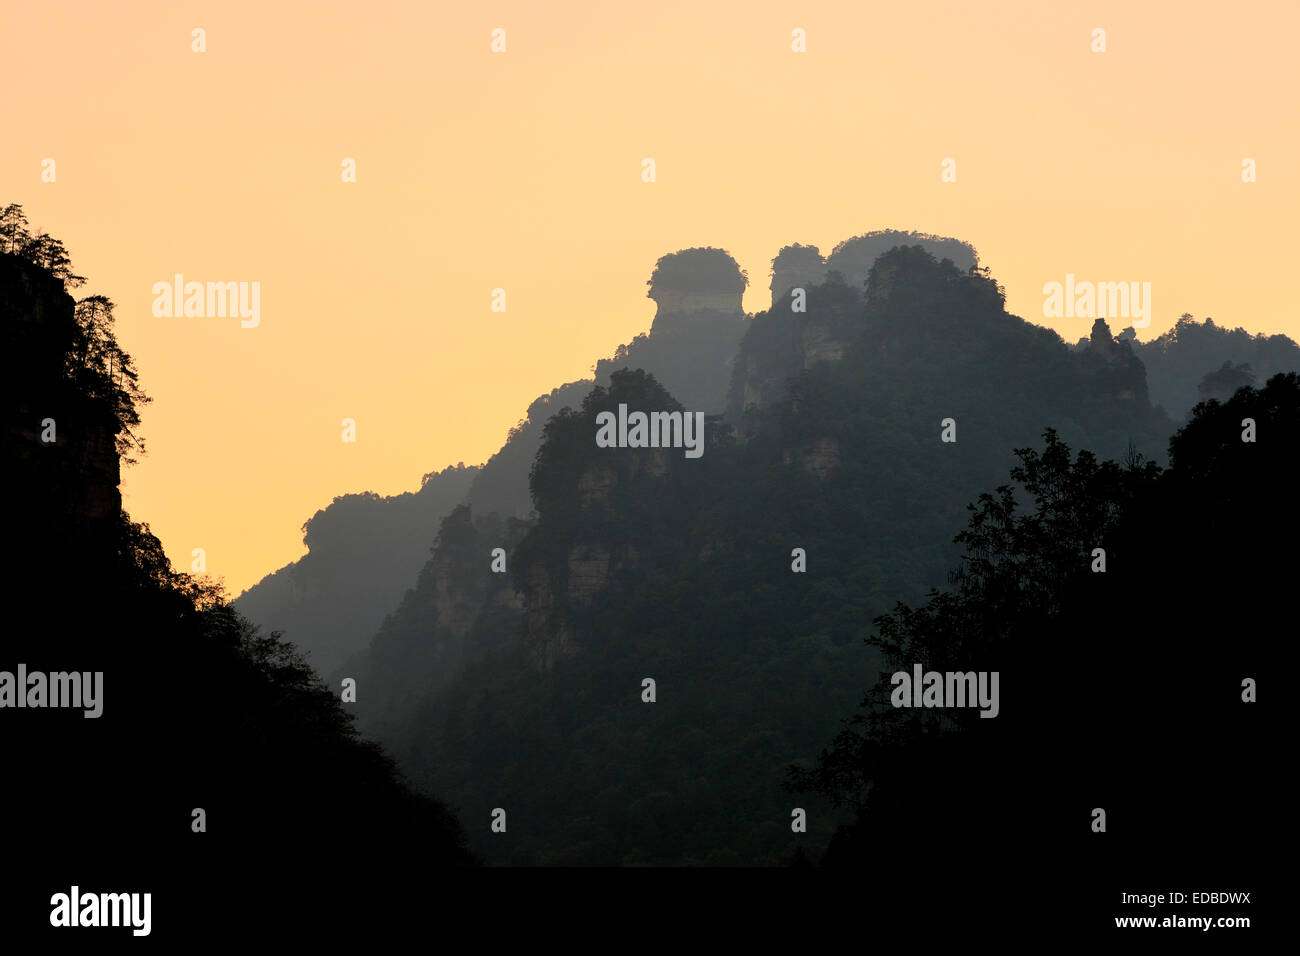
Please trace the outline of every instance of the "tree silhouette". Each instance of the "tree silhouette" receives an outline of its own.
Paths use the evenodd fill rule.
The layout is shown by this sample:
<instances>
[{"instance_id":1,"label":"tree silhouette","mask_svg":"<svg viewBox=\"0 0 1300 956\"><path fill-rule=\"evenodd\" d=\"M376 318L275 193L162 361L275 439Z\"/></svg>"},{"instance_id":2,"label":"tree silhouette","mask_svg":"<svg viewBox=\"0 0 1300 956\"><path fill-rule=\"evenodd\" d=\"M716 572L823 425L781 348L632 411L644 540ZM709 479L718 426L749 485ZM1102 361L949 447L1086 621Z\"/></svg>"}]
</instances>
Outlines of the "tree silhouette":
<instances>
[{"instance_id":1,"label":"tree silhouette","mask_svg":"<svg viewBox=\"0 0 1300 956\"><path fill-rule=\"evenodd\" d=\"M0 239L3 243L3 251L14 255L24 248L31 237L28 228L28 221L20 204L8 204L0 213Z\"/></svg>"},{"instance_id":2,"label":"tree silhouette","mask_svg":"<svg viewBox=\"0 0 1300 956\"><path fill-rule=\"evenodd\" d=\"M958 846L970 859L991 859L1013 881L1031 872L1053 872L1055 890L1071 885L1070 905L1103 906L1132 881L1161 885L1238 872L1270 842L1268 802L1280 789L1265 709L1243 700L1243 682L1264 670L1272 625L1290 613L1284 571L1273 555L1300 535L1300 514L1281 504L1300 464L1300 378L1277 375L1261 390L1241 388L1226 403L1204 402L1171 440L1167 470L1133 459L1121 467L1080 452L1074 459L1050 431L1043 452L1021 449L1012 487L981 496L958 540L967 551L951 590L879 618L870 642L886 656L882 677L814 766L789 769L788 786L819 793L853 809L856 820L838 831L823 862L857 867L874 858L927 860ZM920 663L927 670L1000 671L1003 713L986 721L973 710L894 708L887 673ZM1097 806L1108 811L1111 826L1105 835L1092 832L1089 816ZM1244 442L1242 421L1253 418L1268 438ZM1223 771L1230 766L1260 768L1246 785ZM1019 515L1020 493L1033 499L1033 509ZM1106 568L1100 572L1092 549L1104 548Z\"/></svg>"}]
</instances>

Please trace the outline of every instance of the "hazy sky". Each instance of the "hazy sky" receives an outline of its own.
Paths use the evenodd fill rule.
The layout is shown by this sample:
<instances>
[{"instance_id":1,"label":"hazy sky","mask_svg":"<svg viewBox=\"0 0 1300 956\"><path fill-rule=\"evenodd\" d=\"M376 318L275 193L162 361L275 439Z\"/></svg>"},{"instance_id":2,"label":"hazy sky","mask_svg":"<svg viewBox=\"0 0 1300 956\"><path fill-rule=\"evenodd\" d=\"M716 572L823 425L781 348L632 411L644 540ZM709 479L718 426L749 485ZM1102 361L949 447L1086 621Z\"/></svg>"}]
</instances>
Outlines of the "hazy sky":
<instances>
[{"instance_id":1,"label":"hazy sky","mask_svg":"<svg viewBox=\"0 0 1300 956\"><path fill-rule=\"evenodd\" d=\"M1042 285L1074 273L1080 280L1152 282L1153 337L1185 313L1300 339L1292 292L1300 201L1300 107L1294 51L1300 4L953 2L410 3L356 2L66 2L6 3L0 17L0 60L5 66L0 203L22 202L32 223L63 239L87 285L117 302L119 336L155 400L143 414L148 456L124 474L125 507L156 532L182 571L198 546L233 594L303 553L300 524L339 493L415 490L423 472L487 459L536 395L588 374L592 363L649 326L654 310L644 285L659 255L696 244L726 247L749 273L748 311L766 307L769 260L786 243L833 244L872 228L918 229L971 241L1007 291L1009 310L1077 340L1091 319L1044 320ZM260 326L245 330L235 318L155 318L152 285L181 272L187 280L260 282ZM357 420L357 443L341 442L341 419ZM1242 183L1244 157L1256 159L1258 182ZM343 159L356 159L357 183L341 182ZM642 183L642 158L656 160L657 182ZM495 287L506 289L507 312L489 310ZM506 53L490 52L495 27L506 30ZM192 29L206 30L206 53L192 53ZM956 183L940 181L943 159L956 160ZM56 182L41 182L43 159L55 159ZM794 29L806 30L806 53L791 51ZM1091 52L1095 27L1105 29L1106 52Z\"/></svg>"}]
</instances>

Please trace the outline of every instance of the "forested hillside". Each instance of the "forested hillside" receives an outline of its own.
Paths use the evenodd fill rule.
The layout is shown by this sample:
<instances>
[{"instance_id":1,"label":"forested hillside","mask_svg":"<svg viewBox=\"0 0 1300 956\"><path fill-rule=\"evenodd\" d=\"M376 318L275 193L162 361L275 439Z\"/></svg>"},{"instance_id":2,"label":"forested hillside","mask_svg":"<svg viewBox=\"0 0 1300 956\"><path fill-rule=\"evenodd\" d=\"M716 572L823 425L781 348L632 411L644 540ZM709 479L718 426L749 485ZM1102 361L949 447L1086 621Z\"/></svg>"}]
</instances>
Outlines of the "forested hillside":
<instances>
[{"instance_id":1,"label":"forested hillside","mask_svg":"<svg viewBox=\"0 0 1300 956\"><path fill-rule=\"evenodd\" d=\"M1148 402L1141 363L1100 324L1087 351L1075 353L1055 334L1004 313L1001 289L985 272L961 270L915 247L896 249L878 260L861 294L834 276L808 292L806 314L790 312L789 297L754 318L739 350L754 366L734 365L733 394L743 393L747 374L762 380L761 399L724 421L710 418L703 457L688 460L680 449L597 448L596 415L619 407L668 410L681 407L653 376L629 370L550 420L530 481L538 518L508 554L520 606L501 605L493 629L469 627L466 671L412 695L400 669L371 666L362 717L422 784L451 795L466 821L483 822L496 807L513 808L508 838L470 828L470 840L490 861L520 863L782 863L827 844L838 820L816 796L794 804L782 786L789 763L812 760L883 663L862 641L874 616L946 582L958 552L951 539L970 501L1002 479L1020 448L1051 426L1105 455L1123 459L1131 446L1159 458L1172 424ZM492 577L485 539L461 554L459 574L468 581ZM800 841L788 827L792 805L810 810L809 834ZM414 655L435 616L405 627ZM656 681L656 702L642 700L645 678ZM475 649L491 630L495 649Z\"/></svg>"}]
</instances>

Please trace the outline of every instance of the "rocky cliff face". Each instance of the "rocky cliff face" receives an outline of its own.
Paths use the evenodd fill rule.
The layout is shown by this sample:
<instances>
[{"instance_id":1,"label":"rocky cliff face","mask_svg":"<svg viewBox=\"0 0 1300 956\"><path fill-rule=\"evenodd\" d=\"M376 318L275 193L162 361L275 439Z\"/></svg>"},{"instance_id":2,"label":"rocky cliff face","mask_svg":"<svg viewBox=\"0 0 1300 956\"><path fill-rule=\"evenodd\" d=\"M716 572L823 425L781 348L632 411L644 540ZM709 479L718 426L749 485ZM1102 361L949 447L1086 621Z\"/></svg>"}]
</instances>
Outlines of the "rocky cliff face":
<instances>
[{"instance_id":1,"label":"rocky cliff face","mask_svg":"<svg viewBox=\"0 0 1300 956\"><path fill-rule=\"evenodd\" d=\"M599 382L607 385L609 373L618 367L645 368L661 378L666 387L688 407L713 413L721 410L731 372L731 361L746 326L742 298L748 280L733 258L721 249L701 248L682 251L660 258L651 277L647 296L657 303L656 313L648 340L639 340L597 368Z\"/></svg>"},{"instance_id":2,"label":"rocky cliff face","mask_svg":"<svg viewBox=\"0 0 1300 956\"><path fill-rule=\"evenodd\" d=\"M539 565L531 567L526 577L523 595L524 613L524 647L534 666L543 671L551 669L559 660L579 652L581 648L575 638L571 616L592 606L598 594L609 585L613 576L637 568L641 562L635 548L622 548L616 554L599 542L587 541L572 544L568 549L560 576L554 574L554 569Z\"/></svg>"},{"instance_id":3,"label":"rocky cliff face","mask_svg":"<svg viewBox=\"0 0 1300 956\"><path fill-rule=\"evenodd\" d=\"M824 319L821 321L807 322L801 330L801 349L802 367L806 369L821 361L837 361L841 359L848 340L842 329L835 327L835 323Z\"/></svg>"},{"instance_id":4,"label":"rocky cliff face","mask_svg":"<svg viewBox=\"0 0 1300 956\"><path fill-rule=\"evenodd\" d=\"M660 325L674 316L696 313L713 312L732 315L743 313L742 292L718 291L698 291L670 288L654 289L653 296L657 305L655 323Z\"/></svg>"},{"instance_id":5,"label":"rocky cliff face","mask_svg":"<svg viewBox=\"0 0 1300 956\"><path fill-rule=\"evenodd\" d=\"M788 291L770 311L755 317L750 332L741 343L735 362L727 409L728 418L736 422L741 435L749 434L743 413L785 400L790 379L820 362L837 362L842 358L846 347L863 329L863 297L832 271L821 284L807 286L802 303L805 311L795 311L796 301Z\"/></svg>"},{"instance_id":6,"label":"rocky cliff face","mask_svg":"<svg viewBox=\"0 0 1300 956\"><path fill-rule=\"evenodd\" d=\"M527 522L502 518L495 514L474 518L469 506L459 506L443 522L433 556L426 570L432 586L436 625L433 634L434 649L453 672L495 648L501 629L509 638L518 633L519 622L525 606L522 596L515 589L508 569L512 554L529 526ZM497 548L506 554L501 570L493 570L497 559L492 557ZM493 619L491 633L479 633L485 617Z\"/></svg>"},{"instance_id":7,"label":"rocky cliff face","mask_svg":"<svg viewBox=\"0 0 1300 956\"><path fill-rule=\"evenodd\" d=\"M665 317L686 313L717 312L728 314L743 314L742 295L748 283L747 277L732 257L723 250L710 247L698 247L665 255L659 259L648 283L647 296L657 304L656 325Z\"/></svg>"},{"instance_id":8,"label":"rocky cliff face","mask_svg":"<svg viewBox=\"0 0 1300 956\"><path fill-rule=\"evenodd\" d=\"M641 566L641 555L635 543L592 533L615 509L614 494L638 477L661 479L670 472L665 449L610 450L621 453L616 463L596 462L581 470L576 481L577 509L560 548L549 560L534 560L521 576L525 651L538 670L549 670L556 662L582 650L574 635L573 616L590 608L600 593L616 578L635 571Z\"/></svg>"},{"instance_id":9,"label":"rocky cliff face","mask_svg":"<svg viewBox=\"0 0 1300 956\"><path fill-rule=\"evenodd\" d=\"M672 481L679 468L696 466L677 448L597 448L594 441L596 415L624 403L634 411L681 411L681 406L650 376L640 371L614 372L609 389L596 388L580 409L554 421L551 437L539 454L531 483L540 519L519 547L514 568L524 607L524 650L534 666L544 671L580 650L575 623L599 601L602 593L612 584L641 572L657 540L685 532L673 522Z\"/></svg>"},{"instance_id":10,"label":"rocky cliff face","mask_svg":"<svg viewBox=\"0 0 1300 956\"><path fill-rule=\"evenodd\" d=\"M369 647L352 655L336 669L330 680L353 677L358 685L357 710L364 726L374 730L416 700L437 692L461 675L466 666L518 639L527 608L510 572L515 550L530 526L528 522L493 514L475 517L468 505L454 507L442 521L433 554L395 610L385 618ZM500 547L505 552L504 567L493 552Z\"/></svg>"},{"instance_id":11,"label":"rocky cliff face","mask_svg":"<svg viewBox=\"0 0 1300 956\"><path fill-rule=\"evenodd\" d=\"M555 589L552 585L547 568L539 564L529 568L522 580L525 625L524 642L529 658L537 669L544 671L550 670L561 659L576 653L579 649L574 641L572 628L564 615L557 611Z\"/></svg>"}]
</instances>

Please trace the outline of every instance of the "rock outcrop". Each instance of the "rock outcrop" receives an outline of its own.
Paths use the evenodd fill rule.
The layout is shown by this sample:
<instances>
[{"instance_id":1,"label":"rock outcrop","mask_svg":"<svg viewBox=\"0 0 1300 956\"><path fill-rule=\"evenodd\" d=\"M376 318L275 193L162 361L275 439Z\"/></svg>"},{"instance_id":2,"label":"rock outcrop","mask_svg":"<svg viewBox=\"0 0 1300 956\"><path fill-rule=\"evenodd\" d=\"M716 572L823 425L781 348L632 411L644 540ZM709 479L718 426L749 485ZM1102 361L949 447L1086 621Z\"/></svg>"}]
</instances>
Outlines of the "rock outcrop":
<instances>
[{"instance_id":1,"label":"rock outcrop","mask_svg":"<svg viewBox=\"0 0 1300 956\"><path fill-rule=\"evenodd\" d=\"M826 264L816 245L802 245L797 243L783 247L772 261L771 302L772 308L795 288L807 289L826 280Z\"/></svg>"},{"instance_id":2,"label":"rock outcrop","mask_svg":"<svg viewBox=\"0 0 1300 956\"><path fill-rule=\"evenodd\" d=\"M1105 320L1098 317L1093 325L1084 355L1096 368L1105 394L1124 401L1139 401L1145 405L1148 400L1146 375L1144 366L1134 353L1129 341L1114 338Z\"/></svg>"},{"instance_id":3,"label":"rock outcrop","mask_svg":"<svg viewBox=\"0 0 1300 956\"><path fill-rule=\"evenodd\" d=\"M683 250L660 257L648 283L647 296L656 302L657 310L651 333L693 315L716 313L728 316L743 316L742 295L748 283L747 276L730 255L720 248L701 247Z\"/></svg>"},{"instance_id":4,"label":"rock outcrop","mask_svg":"<svg viewBox=\"0 0 1300 956\"><path fill-rule=\"evenodd\" d=\"M373 494L340 496L303 526L309 554L266 577L237 598L237 608L268 630L278 630L301 647L322 674L329 674L368 644L420 574L441 521L458 504L468 504L476 515L528 516L533 509L528 477L548 420L561 409L579 404L595 384L605 384L620 368L644 368L655 374L688 408L713 413L723 411L733 356L748 324L740 303L747 279L734 260L721 249L691 249L661 257L651 278L649 295L659 306L652 333L641 335L596 364L595 379L568 383L533 401L500 450L480 468L457 467L426 476L420 491L382 498ZM577 493L593 502L608 493L608 478L593 470ZM468 607L456 612L444 604L441 610L460 620L471 615ZM506 608L516 598L493 594L488 600ZM666 469L662 455L648 457L650 469ZM430 571L441 582L446 566Z\"/></svg>"}]
</instances>

